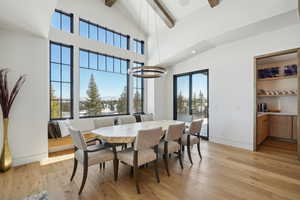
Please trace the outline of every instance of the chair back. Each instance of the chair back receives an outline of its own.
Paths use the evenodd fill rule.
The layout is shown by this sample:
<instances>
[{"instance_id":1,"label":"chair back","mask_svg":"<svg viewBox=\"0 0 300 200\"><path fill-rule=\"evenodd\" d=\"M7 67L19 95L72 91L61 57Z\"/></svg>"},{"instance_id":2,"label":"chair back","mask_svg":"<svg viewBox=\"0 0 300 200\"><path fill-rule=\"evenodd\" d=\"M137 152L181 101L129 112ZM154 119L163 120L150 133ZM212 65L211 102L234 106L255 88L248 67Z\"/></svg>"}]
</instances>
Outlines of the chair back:
<instances>
[{"instance_id":1,"label":"chair back","mask_svg":"<svg viewBox=\"0 0 300 200\"><path fill-rule=\"evenodd\" d=\"M125 124L136 123L136 119L135 116L130 115L128 116L124 116L118 117L118 124L120 125Z\"/></svg>"},{"instance_id":2,"label":"chair back","mask_svg":"<svg viewBox=\"0 0 300 200\"><path fill-rule=\"evenodd\" d=\"M141 117L141 121L143 122L148 121L153 121L154 119L153 118L153 114L146 114L139 116Z\"/></svg>"},{"instance_id":3,"label":"chair back","mask_svg":"<svg viewBox=\"0 0 300 200\"><path fill-rule=\"evenodd\" d=\"M192 121L191 125L190 123L189 133L194 135L196 134L200 134L200 133L202 126L203 121L202 119L200 120L196 120Z\"/></svg>"},{"instance_id":4,"label":"chair back","mask_svg":"<svg viewBox=\"0 0 300 200\"><path fill-rule=\"evenodd\" d=\"M163 135L163 132L161 127L157 128L144 130L140 130L135 140L134 146L134 150L136 150L136 151L148 149L155 146L159 144L160 140Z\"/></svg>"},{"instance_id":5,"label":"chair back","mask_svg":"<svg viewBox=\"0 0 300 200\"><path fill-rule=\"evenodd\" d=\"M69 129L73 142L75 146L76 147L81 150L87 150L87 145L84 138L82 134L79 130L76 130L71 127L69 127Z\"/></svg>"},{"instance_id":6,"label":"chair back","mask_svg":"<svg viewBox=\"0 0 300 200\"><path fill-rule=\"evenodd\" d=\"M111 117L107 117L109 118L105 118L95 119L94 121L94 125L96 129L104 127L114 126L115 120L115 118Z\"/></svg>"},{"instance_id":7,"label":"chair back","mask_svg":"<svg viewBox=\"0 0 300 200\"><path fill-rule=\"evenodd\" d=\"M184 132L185 128L185 123L179 123L181 124L171 125L169 126L165 138L166 141L172 141L177 140L181 138Z\"/></svg>"}]
</instances>

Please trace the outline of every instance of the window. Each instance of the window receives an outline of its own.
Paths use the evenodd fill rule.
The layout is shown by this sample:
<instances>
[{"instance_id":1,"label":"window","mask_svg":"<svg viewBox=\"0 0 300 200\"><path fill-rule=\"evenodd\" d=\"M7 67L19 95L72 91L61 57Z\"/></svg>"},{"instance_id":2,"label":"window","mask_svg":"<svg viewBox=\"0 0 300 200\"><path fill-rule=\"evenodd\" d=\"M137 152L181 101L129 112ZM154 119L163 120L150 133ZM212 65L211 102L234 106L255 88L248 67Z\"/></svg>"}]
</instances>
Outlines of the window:
<instances>
[{"instance_id":1,"label":"window","mask_svg":"<svg viewBox=\"0 0 300 200\"><path fill-rule=\"evenodd\" d=\"M50 43L50 120L73 118L73 97L72 90L73 84L72 86L73 77L72 73L73 69L73 47L67 45L51 42Z\"/></svg>"},{"instance_id":2,"label":"window","mask_svg":"<svg viewBox=\"0 0 300 200\"><path fill-rule=\"evenodd\" d=\"M140 54L144 54L144 41L140 41L136 39L135 38L132 42L132 50L137 53Z\"/></svg>"},{"instance_id":3,"label":"window","mask_svg":"<svg viewBox=\"0 0 300 200\"><path fill-rule=\"evenodd\" d=\"M86 50L80 49L80 117L92 117L114 115L120 115L129 113L128 104L128 73L127 73L129 61L124 59L93 52Z\"/></svg>"},{"instance_id":4,"label":"window","mask_svg":"<svg viewBox=\"0 0 300 200\"><path fill-rule=\"evenodd\" d=\"M144 79L142 78L133 77L133 113L143 113L144 95ZM140 67L144 65L143 63L135 62L133 63L133 67Z\"/></svg>"},{"instance_id":5,"label":"window","mask_svg":"<svg viewBox=\"0 0 300 200\"><path fill-rule=\"evenodd\" d=\"M73 14L68 14L58 10L55 10L55 11L52 16L51 23L52 27L68 32L73 33Z\"/></svg>"},{"instance_id":6,"label":"window","mask_svg":"<svg viewBox=\"0 0 300 200\"><path fill-rule=\"evenodd\" d=\"M117 32L98 25L90 22L86 20L80 19L80 28L79 32L80 36L91 39L99 41L110 45L113 46L124 49L129 49L129 43L130 37L126 35Z\"/></svg>"}]
</instances>

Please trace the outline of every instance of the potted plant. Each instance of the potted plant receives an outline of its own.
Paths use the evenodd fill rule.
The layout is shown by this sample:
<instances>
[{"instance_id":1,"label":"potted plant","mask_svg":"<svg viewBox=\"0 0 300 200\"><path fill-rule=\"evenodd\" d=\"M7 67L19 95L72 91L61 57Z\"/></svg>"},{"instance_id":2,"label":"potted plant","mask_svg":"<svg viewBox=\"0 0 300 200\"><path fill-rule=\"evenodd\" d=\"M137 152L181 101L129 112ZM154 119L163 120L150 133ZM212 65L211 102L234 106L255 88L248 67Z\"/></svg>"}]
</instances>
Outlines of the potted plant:
<instances>
[{"instance_id":1,"label":"potted plant","mask_svg":"<svg viewBox=\"0 0 300 200\"><path fill-rule=\"evenodd\" d=\"M8 137L8 133L9 115L11 108L16 97L25 81L25 75L20 76L16 82L12 90L10 91L8 87L8 82L7 77L9 70L8 68L3 68L5 69L0 69L0 105L2 110L3 120L3 144L0 159L0 171L4 172L10 169L12 164L12 159L11 154L9 148Z\"/></svg>"}]
</instances>

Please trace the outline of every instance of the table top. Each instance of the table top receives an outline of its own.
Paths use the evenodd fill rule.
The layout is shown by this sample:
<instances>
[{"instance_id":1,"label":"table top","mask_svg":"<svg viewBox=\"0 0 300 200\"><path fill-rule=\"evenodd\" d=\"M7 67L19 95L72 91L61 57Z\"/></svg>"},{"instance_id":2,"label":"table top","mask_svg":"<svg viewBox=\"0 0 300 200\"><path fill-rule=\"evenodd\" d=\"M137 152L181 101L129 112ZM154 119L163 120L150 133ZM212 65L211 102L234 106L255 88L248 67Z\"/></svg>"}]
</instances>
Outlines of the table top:
<instances>
[{"instance_id":1,"label":"table top","mask_svg":"<svg viewBox=\"0 0 300 200\"><path fill-rule=\"evenodd\" d=\"M174 125L179 124L184 122L172 120L162 120L158 121L153 121L141 122L129 124L119 125L107 127L96 129L92 131L91 132L96 135L101 139L109 143L130 143L134 142L135 138L137 135L139 130L147 129L151 129L155 128L162 127L163 131L166 131L170 125Z\"/></svg>"}]
</instances>

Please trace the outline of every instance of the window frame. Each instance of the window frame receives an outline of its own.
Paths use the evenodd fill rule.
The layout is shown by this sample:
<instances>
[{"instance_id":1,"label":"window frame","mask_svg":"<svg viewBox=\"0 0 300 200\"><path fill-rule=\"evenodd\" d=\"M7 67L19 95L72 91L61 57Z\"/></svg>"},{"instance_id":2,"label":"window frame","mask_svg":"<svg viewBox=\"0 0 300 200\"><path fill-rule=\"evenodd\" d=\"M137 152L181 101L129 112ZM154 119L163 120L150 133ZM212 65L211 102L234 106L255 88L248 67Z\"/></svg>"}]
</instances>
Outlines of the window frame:
<instances>
[{"instance_id":1,"label":"window frame","mask_svg":"<svg viewBox=\"0 0 300 200\"><path fill-rule=\"evenodd\" d=\"M134 82L132 86L133 91L136 90L141 90L141 112L133 112L133 114L142 114L146 113L144 111L144 78L139 78L141 81L141 88L138 88L134 86L135 84ZM144 63L142 62L134 61L133 64L136 64L140 66L144 66ZM133 92L133 97L131 98L134 98L134 94Z\"/></svg>"},{"instance_id":2,"label":"window frame","mask_svg":"<svg viewBox=\"0 0 300 200\"><path fill-rule=\"evenodd\" d=\"M144 53L144 41L143 40L133 39L133 40L135 43L133 51L138 54L144 55L145 51ZM142 45L141 46L141 52L138 52L137 48L138 50L138 44Z\"/></svg>"},{"instance_id":3,"label":"window frame","mask_svg":"<svg viewBox=\"0 0 300 200\"><path fill-rule=\"evenodd\" d=\"M74 119L74 88L73 90L74 84L74 61L73 63L74 57L74 49L73 45L63 44L65 43L55 42L50 40L49 45L49 120L52 121ZM59 45L62 50L62 46L63 47L70 48L70 96L70 117L62 117L62 109L60 109L60 117L58 118L52 118L51 115L51 95L50 95L52 87L51 84L52 82L51 77L52 73L51 66L52 63L61 65L60 68L60 76L62 76L62 65L64 65L61 60L60 63L59 63L51 61L51 47L52 43L54 45ZM59 96L60 104L60 108L62 108L62 84L67 82L62 81L62 79L59 81L55 81L53 82L60 83L60 98ZM61 49L60 51L60 56L62 60L62 51Z\"/></svg>"},{"instance_id":4,"label":"window frame","mask_svg":"<svg viewBox=\"0 0 300 200\"><path fill-rule=\"evenodd\" d=\"M118 32L108 28L95 23L88 20L82 19L84 18L79 18L79 25L81 21L87 23L88 25L88 39L95 40L91 38L90 33L90 25L93 25L97 27L97 42L101 42L103 41L99 40L99 28L103 29L105 32L105 41L104 43L111 46L121 49L127 50L131 49L129 47L130 41L130 37L127 33L127 35L120 32ZM112 32L113 42L113 44L112 45L108 43L107 31L108 32ZM114 39L115 34L119 35L120 39L120 47L116 46L115 43L115 37ZM127 38L127 44L126 48L122 48L122 36L126 38ZM84 37L80 35L80 25L79 27L79 36Z\"/></svg>"},{"instance_id":5,"label":"window frame","mask_svg":"<svg viewBox=\"0 0 300 200\"><path fill-rule=\"evenodd\" d=\"M74 17L73 13L68 13L64 11L57 9L56 8L54 12L56 12L60 14L60 20L59 18L60 24L60 28L57 30L60 30L66 32L68 31L64 31L62 28L62 15L66 15L66 16L70 17L70 32L67 33L74 33ZM53 12L52 16L54 14Z\"/></svg>"},{"instance_id":6,"label":"window frame","mask_svg":"<svg viewBox=\"0 0 300 200\"><path fill-rule=\"evenodd\" d=\"M90 50L85 49L83 48L79 48L79 71L81 68L85 69L97 71L99 72L116 73L115 71L114 60L116 58L127 62L127 70L126 74L122 72L120 63L120 73L117 74L119 74L126 75L127 99L127 106L126 113L122 114L112 114L104 115L86 116L80 116L80 113L79 115L79 119L90 118L105 117L120 116L129 115L130 113L130 108L129 110L130 102L129 104L130 98L130 91L129 87L130 85L129 80L129 76L128 71L130 64L130 60L106 54L100 53ZM90 57L88 53L88 67L81 67L80 64L80 53L81 51L85 51L85 52L97 54L97 69L93 69L89 67L90 63ZM105 56L105 69L107 70L100 70L99 67L99 55L104 56ZM108 71L107 66L107 57L109 57L113 58L113 66L114 72L112 72ZM80 86L80 82L79 80L79 84ZM80 106L80 101L79 104ZM80 112L80 107L79 110Z\"/></svg>"}]
</instances>

